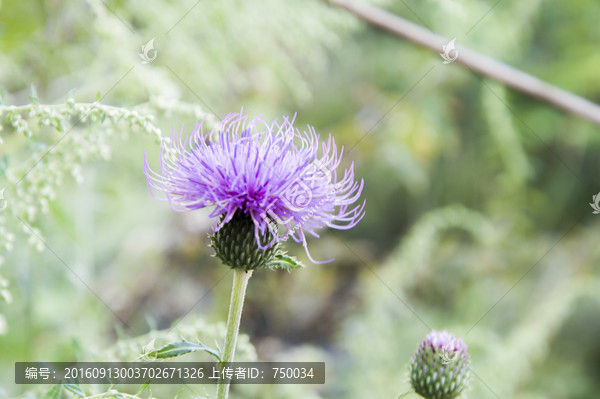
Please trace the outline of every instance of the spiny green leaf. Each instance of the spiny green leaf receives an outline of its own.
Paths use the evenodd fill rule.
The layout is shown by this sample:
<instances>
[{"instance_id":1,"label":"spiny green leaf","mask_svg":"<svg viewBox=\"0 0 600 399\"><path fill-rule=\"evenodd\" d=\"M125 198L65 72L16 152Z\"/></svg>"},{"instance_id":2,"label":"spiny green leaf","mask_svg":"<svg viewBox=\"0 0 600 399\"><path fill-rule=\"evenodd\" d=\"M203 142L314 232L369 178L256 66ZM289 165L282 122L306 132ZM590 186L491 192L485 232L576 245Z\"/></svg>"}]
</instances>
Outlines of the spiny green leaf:
<instances>
[{"instance_id":1,"label":"spiny green leaf","mask_svg":"<svg viewBox=\"0 0 600 399\"><path fill-rule=\"evenodd\" d=\"M71 392L77 396L81 397L85 397L86 395L80 386L76 384L64 384L63 387L67 390Z\"/></svg>"},{"instance_id":2,"label":"spiny green leaf","mask_svg":"<svg viewBox=\"0 0 600 399\"><path fill-rule=\"evenodd\" d=\"M58 384L59 385L55 385L42 397L45 399L60 399L62 391L62 385Z\"/></svg>"},{"instance_id":3,"label":"spiny green leaf","mask_svg":"<svg viewBox=\"0 0 600 399\"><path fill-rule=\"evenodd\" d=\"M199 342L197 343L193 343L185 340L170 343L154 351L145 354L145 357L160 359L164 359L176 357L189 353L200 351L203 351L210 354L219 360L221 360L220 355L217 351L206 346Z\"/></svg>"},{"instance_id":4,"label":"spiny green leaf","mask_svg":"<svg viewBox=\"0 0 600 399\"><path fill-rule=\"evenodd\" d=\"M272 261L267 264L266 267L273 269L277 268L282 269L289 271L296 269L304 268L304 265L296 259L287 255L283 254L277 254Z\"/></svg>"}]
</instances>

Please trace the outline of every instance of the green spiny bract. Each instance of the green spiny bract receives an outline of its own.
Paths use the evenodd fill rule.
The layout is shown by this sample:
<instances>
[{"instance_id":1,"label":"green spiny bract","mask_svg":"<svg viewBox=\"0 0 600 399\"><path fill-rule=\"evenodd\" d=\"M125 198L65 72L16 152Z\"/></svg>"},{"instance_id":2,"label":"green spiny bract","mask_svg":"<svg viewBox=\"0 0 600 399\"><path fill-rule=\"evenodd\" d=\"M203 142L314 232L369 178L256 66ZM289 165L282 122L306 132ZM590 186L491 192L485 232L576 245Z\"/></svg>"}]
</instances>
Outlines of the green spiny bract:
<instances>
[{"instance_id":1,"label":"green spiny bract","mask_svg":"<svg viewBox=\"0 0 600 399\"><path fill-rule=\"evenodd\" d=\"M256 240L255 231L255 225L252 218L238 211L231 220L225 224L216 232L211 237L211 246L215 251L215 256L221 260L224 264L234 269L254 270L261 268L279 268L290 270L303 267L295 258L287 256L283 250L280 242L276 241L270 246L264 250L259 247ZM266 229L264 233L259 233L261 246L265 247L275 238L270 230Z\"/></svg>"},{"instance_id":2,"label":"green spiny bract","mask_svg":"<svg viewBox=\"0 0 600 399\"><path fill-rule=\"evenodd\" d=\"M416 393L427 399L453 399L458 397L468 385L470 356L466 353L467 346L462 339L458 339L447 332L432 331L421 343L410 366L410 378L411 384Z\"/></svg>"}]
</instances>

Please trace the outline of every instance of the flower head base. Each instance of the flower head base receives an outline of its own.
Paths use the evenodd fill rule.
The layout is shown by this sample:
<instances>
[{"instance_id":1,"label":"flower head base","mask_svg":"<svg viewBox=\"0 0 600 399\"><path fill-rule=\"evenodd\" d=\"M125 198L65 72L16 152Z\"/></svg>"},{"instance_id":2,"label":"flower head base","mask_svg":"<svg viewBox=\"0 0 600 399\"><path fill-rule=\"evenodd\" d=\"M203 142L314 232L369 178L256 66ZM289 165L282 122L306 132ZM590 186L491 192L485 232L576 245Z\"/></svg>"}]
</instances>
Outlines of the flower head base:
<instances>
[{"instance_id":1,"label":"flower head base","mask_svg":"<svg viewBox=\"0 0 600 399\"><path fill-rule=\"evenodd\" d=\"M231 221L223 225L224 226L211 236L211 245L215 251L215 256L219 258L223 263L233 269L254 270L260 268L268 268L272 269L277 268L284 269L290 271L304 266L294 258L286 255L278 241L263 251L254 239L254 225L252 220L246 215L242 213L238 213L233 217ZM266 231L260 238L263 245L272 237L271 231Z\"/></svg>"},{"instance_id":2,"label":"flower head base","mask_svg":"<svg viewBox=\"0 0 600 399\"><path fill-rule=\"evenodd\" d=\"M315 262L308 253L305 232L319 238L316 230L323 227L348 229L356 225L364 215L364 203L352 207L361 194L364 182L354 182L353 164L339 179L336 170L342 160L332 137L322 143L312 127L303 133L293 127L293 119L284 118L281 124L276 121L269 124L257 117L248 122L248 117L241 114L229 114L211 133L203 132L202 123L196 125L191 135L184 139L181 132L172 134L170 139L162 142L160 174L152 171L145 160L144 172L151 191L161 191L173 210L182 211L214 206L211 216L219 219L214 228L215 234L237 216L252 222L252 233L257 246L263 251L290 237L304 246L311 261Z\"/></svg>"},{"instance_id":3,"label":"flower head base","mask_svg":"<svg viewBox=\"0 0 600 399\"><path fill-rule=\"evenodd\" d=\"M279 242L271 246L265 250L261 250L255 240L254 235L254 228L252 220L246 215L240 213L236 215L218 231L211 236L211 245L215 251L215 255L226 265L236 269L253 270L268 265L274 258L278 252L279 248ZM265 234L261 234L260 238L263 245L270 241L270 231Z\"/></svg>"},{"instance_id":4,"label":"flower head base","mask_svg":"<svg viewBox=\"0 0 600 399\"><path fill-rule=\"evenodd\" d=\"M411 364L409 373L411 384L416 393L427 399L455 399L465 390L469 380L469 369L470 357L467 352L467 345L463 342L462 338L458 339L446 331L441 332L433 330L421 343Z\"/></svg>"}]
</instances>

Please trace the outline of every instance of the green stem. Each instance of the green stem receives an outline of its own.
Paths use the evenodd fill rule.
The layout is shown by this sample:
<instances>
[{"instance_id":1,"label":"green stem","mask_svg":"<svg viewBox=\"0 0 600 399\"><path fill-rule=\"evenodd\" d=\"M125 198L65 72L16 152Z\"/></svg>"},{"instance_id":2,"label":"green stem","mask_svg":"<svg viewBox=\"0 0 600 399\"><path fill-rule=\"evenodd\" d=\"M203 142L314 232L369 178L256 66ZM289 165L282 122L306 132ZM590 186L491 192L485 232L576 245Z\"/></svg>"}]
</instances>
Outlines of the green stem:
<instances>
[{"instance_id":1,"label":"green stem","mask_svg":"<svg viewBox=\"0 0 600 399\"><path fill-rule=\"evenodd\" d=\"M220 365L226 365L233 361L239 329L244 299L248 281L252 274L252 270L247 271L239 269L234 269L233 283L227 323L227 328L224 347ZM229 382L220 378L217 388L217 399L227 399L229 392Z\"/></svg>"}]
</instances>

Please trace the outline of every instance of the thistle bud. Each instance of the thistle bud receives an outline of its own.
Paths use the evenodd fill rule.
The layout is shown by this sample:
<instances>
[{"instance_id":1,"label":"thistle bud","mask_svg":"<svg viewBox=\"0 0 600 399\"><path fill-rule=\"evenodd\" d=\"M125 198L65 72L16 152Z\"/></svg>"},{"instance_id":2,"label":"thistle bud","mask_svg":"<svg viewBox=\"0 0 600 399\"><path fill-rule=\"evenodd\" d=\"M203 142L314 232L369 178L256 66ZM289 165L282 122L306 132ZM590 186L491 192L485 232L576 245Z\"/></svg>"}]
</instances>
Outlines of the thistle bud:
<instances>
[{"instance_id":1,"label":"thistle bud","mask_svg":"<svg viewBox=\"0 0 600 399\"><path fill-rule=\"evenodd\" d=\"M251 217L238 211L231 220L223 225L218 231L211 235L211 245L215 251L215 255L226 265L234 269L239 269L252 270L265 267L276 260L276 256L281 252L279 242L276 242L264 250L259 247L255 233L255 225ZM273 239L272 234L268 229L263 233L258 232L261 245L265 248Z\"/></svg>"},{"instance_id":2,"label":"thistle bud","mask_svg":"<svg viewBox=\"0 0 600 399\"><path fill-rule=\"evenodd\" d=\"M421 343L411 364L409 373L411 384L416 393L427 399L455 399L466 389L469 379L469 369L470 357L467 352L467 347L462 338L458 339L446 331L441 332L433 330Z\"/></svg>"}]
</instances>

